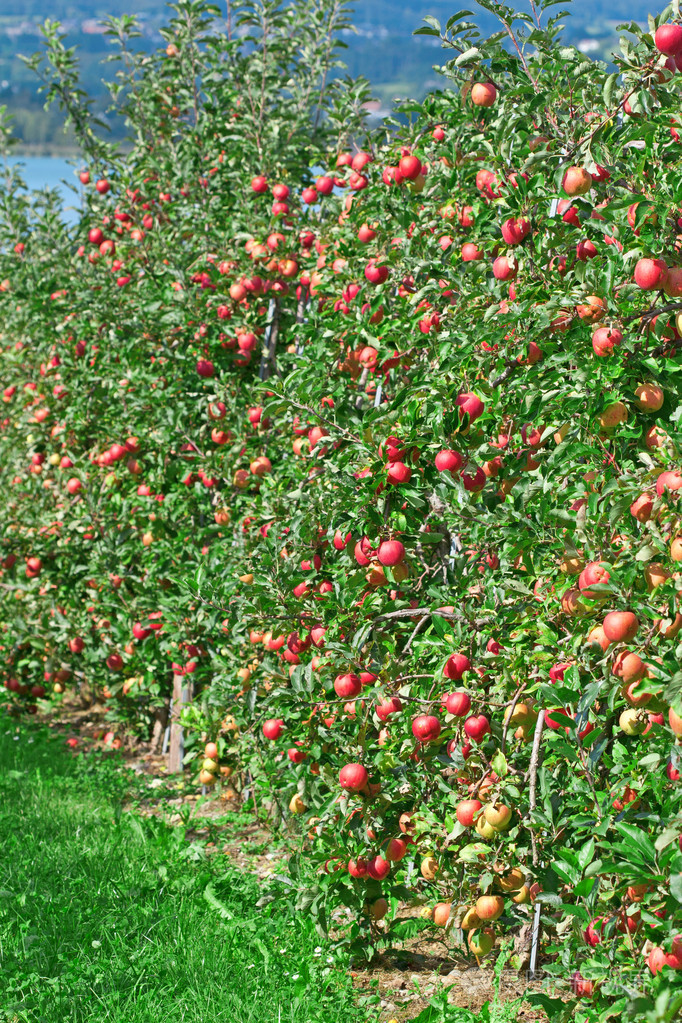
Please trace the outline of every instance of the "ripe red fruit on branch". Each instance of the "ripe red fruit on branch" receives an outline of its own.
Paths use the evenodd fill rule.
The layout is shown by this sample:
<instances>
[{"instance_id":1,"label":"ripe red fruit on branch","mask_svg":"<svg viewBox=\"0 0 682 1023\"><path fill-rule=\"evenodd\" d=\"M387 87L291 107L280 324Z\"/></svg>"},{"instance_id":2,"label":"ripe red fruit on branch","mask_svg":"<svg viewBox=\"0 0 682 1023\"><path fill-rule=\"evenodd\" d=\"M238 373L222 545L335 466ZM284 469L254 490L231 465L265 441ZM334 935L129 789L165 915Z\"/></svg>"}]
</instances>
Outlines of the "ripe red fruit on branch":
<instances>
[{"instance_id":1,"label":"ripe red fruit on branch","mask_svg":"<svg viewBox=\"0 0 682 1023\"><path fill-rule=\"evenodd\" d=\"M358 857L356 860L350 859L348 863L348 873L354 878L363 878L367 876L367 860L363 857Z\"/></svg>"},{"instance_id":2,"label":"ripe red fruit on branch","mask_svg":"<svg viewBox=\"0 0 682 1023\"><path fill-rule=\"evenodd\" d=\"M464 262L475 261L479 260L483 258L483 252L474 242L467 242L462 245L461 252L462 259Z\"/></svg>"},{"instance_id":3,"label":"ripe red fruit on branch","mask_svg":"<svg viewBox=\"0 0 682 1023\"><path fill-rule=\"evenodd\" d=\"M356 561L361 567L365 567L369 565L372 559L376 556L377 552L371 545L367 537L364 537L356 543L354 550L354 556ZM350 539L350 533L348 538Z\"/></svg>"},{"instance_id":4,"label":"ripe red fruit on branch","mask_svg":"<svg viewBox=\"0 0 682 1023\"><path fill-rule=\"evenodd\" d=\"M577 998L589 998L593 996L595 984L594 981L583 978L579 971L575 971L571 976L570 981L571 989Z\"/></svg>"},{"instance_id":5,"label":"ripe red fruit on branch","mask_svg":"<svg viewBox=\"0 0 682 1023\"><path fill-rule=\"evenodd\" d=\"M473 105L489 108L494 104L497 97L497 88L491 83L475 83L471 89L470 95Z\"/></svg>"},{"instance_id":6,"label":"ripe red fruit on branch","mask_svg":"<svg viewBox=\"0 0 682 1023\"><path fill-rule=\"evenodd\" d=\"M351 699L358 695L362 689L362 683L360 677L353 673L347 673L337 676L334 682L334 688L337 695L340 699Z\"/></svg>"},{"instance_id":7,"label":"ripe red fruit on branch","mask_svg":"<svg viewBox=\"0 0 682 1023\"><path fill-rule=\"evenodd\" d=\"M502 223L501 228L502 236L506 244L513 246L521 243L529 233L531 228L530 221L525 218L509 218Z\"/></svg>"},{"instance_id":8,"label":"ripe red fruit on branch","mask_svg":"<svg viewBox=\"0 0 682 1023\"><path fill-rule=\"evenodd\" d=\"M414 180L418 177L421 172L422 167L421 162L416 156L410 154L402 157L398 164L400 172L405 179Z\"/></svg>"},{"instance_id":9,"label":"ripe red fruit on branch","mask_svg":"<svg viewBox=\"0 0 682 1023\"><path fill-rule=\"evenodd\" d=\"M471 668L470 661L466 655L459 653L454 653L449 657L444 666L443 671L444 676L451 680L459 681L463 676L463 674Z\"/></svg>"},{"instance_id":10,"label":"ripe red fruit on branch","mask_svg":"<svg viewBox=\"0 0 682 1023\"><path fill-rule=\"evenodd\" d=\"M402 710L402 704L399 698L394 696L381 701L376 708L376 713L380 720L384 721L388 719L389 716Z\"/></svg>"},{"instance_id":11,"label":"ripe red fruit on branch","mask_svg":"<svg viewBox=\"0 0 682 1023\"><path fill-rule=\"evenodd\" d=\"M214 376L215 371L213 363L209 360L205 359L199 359L196 364L196 370L199 375L204 378L209 378Z\"/></svg>"},{"instance_id":12,"label":"ripe red fruit on branch","mask_svg":"<svg viewBox=\"0 0 682 1023\"><path fill-rule=\"evenodd\" d=\"M385 566L391 567L402 563L405 557L405 547L400 541L394 540L382 542L379 546L377 556L380 563Z\"/></svg>"},{"instance_id":13,"label":"ripe red fruit on branch","mask_svg":"<svg viewBox=\"0 0 682 1023\"><path fill-rule=\"evenodd\" d=\"M592 345L594 353L601 358L612 354L613 350L622 342L623 338L622 334L617 328L601 327L594 331L592 338Z\"/></svg>"},{"instance_id":14,"label":"ripe red fruit on branch","mask_svg":"<svg viewBox=\"0 0 682 1023\"><path fill-rule=\"evenodd\" d=\"M40 558L36 557L30 557L26 559L26 575L30 578L40 575L42 568L42 562Z\"/></svg>"},{"instance_id":15,"label":"ripe red fruit on branch","mask_svg":"<svg viewBox=\"0 0 682 1023\"><path fill-rule=\"evenodd\" d=\"M435 466L439 472L448 471L452 473L459 471L463 465L463 458L459 453L451 449L444 449L437 454L435 458Z\"/></svg>"},{"instance_id":16,"label":"ripe red fruit on branch","mask_svg":"<svg viewBox=\"0 0 682 1023\"><path fill-rule=\"evenodd\" d=\"M482 808L482 804L478 799L462 800L457 806L456 811L457 820L463 827L472 827L476 819Z\"/></svg>"},{"instance_id":17,"label":"ripe red fruit on branch","mask_svg":"<svg viewBox=\"0 0 682 1023\"><path fill-rule=\"evenodd\" d=\"M410 467L401 461L388 462L387 469L387 479L389 484L396 485L403 484L409 482L412 474Z\"/></svg>"},{"instance_id":18,"label":"ripe red fruit on branch","mask_svg":"<svg viewBox=\"0 0 682 1023\"><path fill-rule=\"evenodd\" d=\"M361 763L352 763L344 766L339 773L339 781L342 788L348 791L358 791L364 788L368 781L369 776L367 771Z\"/></svg>"},{"instance_id":19,"label":"ripe red fruit on branch","mask_svg":"<svg viewBox=\"0 0 682 1023\"><path fill-rule=\"evenodd\" d=\"M262 728L264 737L273 741L279 738L284 729L284 721L280 718L275 719L269 719L265 721Z\"/></svg>"},{"instance_id":20,"label":"ripe red fruit on branch","mask_svg":"<svg viewBox=\"0 0 682 1023\"><path fill-rule=\"evenodd\" d=\"M667 960L665 952L660 946L655 946L650 952L646 960L647 964L652 975L655 976L667 965Z\"/></svg>"},{"instance_id":21,"label":"ripe red fruit on branch","mask_svg":"<svg viewBox=\"0 0 682 1023\"><path fill-rule=\"evenodd\" d=\"M609 571L601 564L597 562L590 562L579 575L578 584L579 588L584 595L591 599L597 599L603 595L589 589L591 585L604 584L608 583L610 576Z\"/></svg>"},{"instance_id":22,"label":"ripe red fruit on branch","mask_svg":"<svg viewBox=\"0 0 682 1023\"><path fill-rule=\"evenodd\" d=\"M327 176L321 176L316 179L315 187L321 195L329 195L332 193L334 186L334 179Z\"/></svg>"},{"instance_id":23,"label":"ripe red fruit on branch","mask_svg":"<svg viewBox=\"0 0 682 1023\"><path fill-rule=\"evenodd\" d=\"M375 261L371 260L365 268L364 274L367 281L373 284L379 284L383 283L388 279L389 269L386 265L377 266Z\"/></svg>"},{"instance_id":24,"label":"ripe red fruit on branch","mask_svg":"<svg viewBox=\"0 0 682 1023\"><path fill-rule=\"evenodd\" d=\"M379 454L387 461L404 461L406 456L406 452L404 444L398 437L391 435L379 446Z\"/></svg>"},{"instance_id":25,"label":"ripe red fruit on branch","mask_svg":"<svg viewBox=\"0 0 682 1023\"><path fill-rule=\"evenodd\" d=\"M640 410L649 412L654 411L659 411L664 403L665 397L663 389L655 384L642 384L635 389L636 403Z\"/></svg>"},{"instance_id":26,"label":"ripe red fruit on branch","mask_svg":"<svg viewBox=\"0 0 682 1023\"><path fill-rule=\"evenodd\" d=\"M446 695L445 699L445 706L448 713L454 716L463 717L468 714L471 707L471 700L468 694L461 691Z\"/></svg>"},{"instance_id":27,"label":"ripe red fruit on branch","mask_svg":"<svg viewBox=\"0 0 682 1023\"><path fill-rule=\"evenodd\" d=\"M352 171L360 172L368 164L373 163L373 156L369 153L364 151L360 151L354 155L351 162Z\"/></svg>"},{"instance_id":28,"label":"ripe red fruit on branch","mask_svg":"<svg viewBox=\"0 0 682 1023\"><path fill-rule=\"evenodd\" d=\"M630 642L635 636L639 627L639 622L634 613L627 611L613 611L606 615L602 625L603 630L606 637L610 642L615 643Z\"/></svg>"},{"instance_id":29,"label":"ripe red fruit on branch","mask_svg":"<svg viewBox=\"0 0 682 1023\"><path fill-rule=\"evenodd\" d=\"M441 727L439 720L434 715L422 714L413 719L412 724L412 732L416 739L424 743L436 741L440 735Z\"/></svg>"},{"instance_id":30,"label":"ripe red fruit on branch","mask_svg":"<svg viewBox=\"0 0 682 1023\"><path fill-rule=\"evenodd\" d=\"M456 405L459 409L460 419L467 413L472 424L485 410L485 406L482 400L476 395L470 392L464 392L459 395L456 400Z\"/></svg>"},{"instance_id":31,"label":"ripe red fruit on branch","mask_svg":"<svg viewBox=\"0 0 682 1023\"><path fill-rule=\"evenodd\" d=\"M645 492L640 495L630 506L630 512L637 521L642 522L647 522L651 517L653 510L654 501L653 496Z\"/></svg>"},{"instance_id":32,"label":"ripe red fruit on branch","mask_svg":"<svg viewBox=\"0 0 682 1023\"><path fill-rule=\"evenodd\" d=\"M657 49L663 54L674 57L682 50L682 25L678 24L667 23L659 26L654 35L654 42Z\"/></svg>"},{"instance_id":33,"label":"ripe red fruit on branch","mask_svg":"<svg viewBox=\"0 0 682 1023\"><path fill-rule=\"evenodd\" d=\"M367 860L367 874L375 880L382 880L390 873L390 862L382 857L379 853Z\"/></svg>"},{"instance_id":34,"label":"ripe red fruit on branch","mask_svg":"<svg viewBox=\"0 0 682 1023\"><path fill-rule=\"evenodd\" d=\"M506 256L498 256L493 263L493 275L497 280L508 281L512 281L516 279L518 272L518 268L513 259Z\"/></svg>"},{"instance_id":35,"label":"ripe red fruit on branch","mask_svg":"<svg viewBox=\"0 0 682 1023\"><path fill-rule=\"evenodd\" d=\"M592 175L585 169L578 166L573 166L568 168L564 174L562 181L562 187L566 194L571 197L584 195L592 186Z\"/></svg>"},{"instance_id":36,"label":"ripe red fruit on branch","mask_svg":"<svg viewBox=\"0 0 682 1023\"><path fill-rule=\"evenodd\" d=\"M290 189L286 184L278 183L273 186L272 193L274 199L279 202L283 202L290 196Z\"/></svg>"},{"instance_id":37,"label":"ripe red fruit on branch","mask_svg":"<svg viewBox=\"0 0 682 1023\"><path fill-rule=\"evenodd\" d=\"M358 240L364 244L368 243L376 237L377 232L366 224L363 224L358 231Z\"/></svg>"},{"instance_id":38,"label":"ripe red fruit on branch","mask_svg":"<svg viewBox=\"0 0 682 1023\"><path fill-rule=\"evenodd\" d=\"M682 489L682 473L675 471L665 471L658 476L656 483L656 491L658 496L661 496L667 492L674 492Z\"/></svg>"},{"instance_id":39,"label":"ripe red fruit on branch","mask_svg":"<svg viewBox=\"0 0 682 1023\"><path fill-rule=\"evenodd\" d=\"M482 896L477 899L475 906L475 910L480 920L485 921L498 919L504 910L504 898L501 896Z\"/></svg>"},{"instance_id":40,"label":"ripe red fruit on branch","mask_svg":"<svg viewBox=\"0 0 682 1023\"><path fill-rule=\"evenodd\" d=\"M469 738L479 741L490 731L490 723L488 719L485 715L475 715L466 719L464 723L464 731Z\"/></svg>"},{"instance_id":41,"label":"ripe red fruit on branch","mask_svg":"<svg viewBox=\"0 0 682 1023\"><path fill-rule=\"evenodd\" d=\"M403 859L407 851L407 844L405 840L396 838L391 838L387 844L385 851L385 859L391 862L398 862Z\"/></svg>"},{"instance_id":42,"label":"ripe red fruit on branch","mask_svg":"<svg viewBox=\"0 0 682 1023\"><path fill-rule=\"evenodd\" d=\"M343 535L340 530L336 530L332 542L333 547L338 551L344 550L353 537L350 532L344 535Z\"/></svg>"},{"instance_id":43,"label":"ripe red fruit on branch","mask_svg":"<svg viewBox=\"0 0 682 1023\"><path fill-rule=\"evenodd\" d=\"M663 288L666 278L668 270L667 265L663 259L658 259L644 258L637 261L635 268L634 275L634 279L638 286L644 290L657 290Z\"/></svg>"}]
</instances>

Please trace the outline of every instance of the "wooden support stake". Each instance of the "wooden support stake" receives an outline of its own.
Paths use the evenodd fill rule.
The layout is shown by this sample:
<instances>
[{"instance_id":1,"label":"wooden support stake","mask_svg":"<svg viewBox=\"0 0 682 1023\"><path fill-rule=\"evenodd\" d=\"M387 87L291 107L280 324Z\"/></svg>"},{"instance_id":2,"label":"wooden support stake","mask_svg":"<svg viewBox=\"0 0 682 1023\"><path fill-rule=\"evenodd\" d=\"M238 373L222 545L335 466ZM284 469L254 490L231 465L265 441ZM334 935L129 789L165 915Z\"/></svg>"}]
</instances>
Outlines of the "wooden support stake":
<instances>
[{"instance_id":1,"label":"wooden support stake","mask_svg":"<svg viewBox=\"0 0 682 1023\"><path fill-rule=\"evenodd\" d=\"M544 711L540 710L535 729L534 738L530 761L529 774L529 812L531 816L536 807L537 795L537 776L544 723ZM534 908L533 926L529 972L529 979L533 980L536 976L539 945L541 930L541 902L536 902ZM534 831L531 825L531 833L533 866L537 866L539 859Z\"/></svg>"},{"instance_id":2,"label":"wooden support stake","mask_svg":"<svg viewBox=\"0 0 682 1023\"><path fill-rule=\"evenodd\" d=\"M169 711L169 700L167 699L162 706L156 709L154 713L152 732L150 743L150 748L153 753L158 753L161 749L164 738L164 734L168 725Z\"/></svg>"},{"instance_id":3,"label":"wooden support stake","mask_svg":"<svg viewBox=\"0 0 682 1023\"><path fill-rule=\"evenodd\" d=\"M180 720L183 707L191 700L191 690L183 675L173 674L173 694L170 729L169 770L171 774L183 772L184 746L184 739L183 730Z\"/></svg>"},{"instance_id":4,"label":"wooden support stake","mask_svg":"<svg viewBox=\"0 0 682 1023\"><path fill-rule=\"evenodd\" d=\"M267 380L276 369L276 350L279 331L279 305L275 298L271 298L268 310L268 324L264 338L259 375L261 381Z\"/></svg>"}]
</instances>

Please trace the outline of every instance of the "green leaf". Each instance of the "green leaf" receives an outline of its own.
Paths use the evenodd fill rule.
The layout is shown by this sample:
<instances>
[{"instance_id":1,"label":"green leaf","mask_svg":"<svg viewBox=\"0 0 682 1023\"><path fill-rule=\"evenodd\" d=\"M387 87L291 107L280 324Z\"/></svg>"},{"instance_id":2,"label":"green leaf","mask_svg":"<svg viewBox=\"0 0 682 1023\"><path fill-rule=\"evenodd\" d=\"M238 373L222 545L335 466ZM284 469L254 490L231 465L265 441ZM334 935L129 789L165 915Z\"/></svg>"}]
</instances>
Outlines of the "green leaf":
<instances>
[{"instance_id":1,"label":"green leaf","mask_svg":"<svg viewBox=\"0 0 682 1023\"><path fill-rule=\"evenodd\" d=\"M576 885L580 879L580 869L562 859L554 859L552 863L553 868L559 877L572 885Z\"/></svg>"},{"instance_id":2,"label":"green leaf","mask_svg":"<svg viewBox=\"0 0 682 1023\"><path fill-rule=\"evenodd\" d=\"M678 715L682 715L682 671L677 671L672 677L665 689L662 695L662 699L671 705L673 709Z\"/></svg>"},{"instance_id":3,"label":"green leaf","mask_svg":"<svg viewBox=\"0 0 682 1023\"><path fill-rule=\"evenodd\" d=\"M448 20L446 24L446 31L448 32L454 27L457 22L466 17L474 16L472 11L466 10L462 10L457 13L451 16Z\"/></svg>"},{"instance_id":4,"label":"green leaf","mask_svg":"<svg viewBox=\"0 0 682 1023\"><path fill-rule=\"evenodd\" d=\"M682 873L672 875L670 882L670 894L680 903L682 903Z\"/></svg>"},{"instance_id":5,"label":"green leaf","mask_svg":"<svg viewBox=\"0 0 682 1023\"><path fill-rule=\"evenodd\" d=\"M613 106L615 91L618 85L619 73L616 72L609 75L606 79L603 89L603 99L605 107L609 109Z\"/></svg>"},{"instance_id":6,"label":"green leaf","mask_svg":"<svg viewBox=\"0 0 682 1023\"><path fill-rule=\"evenodd\" d=\"M654 866L656 861L656 850L649 836L643 831L634 825L624 822L619 822L614 825L617 832L626 840L626 844L614 844L612 848L622 852L626 855L630 854L650 865Z\"/></svg>"},{"instance_id":7,"label":"green leaf","mask_svg":"<svg viewBox=\"0 0 682 1023\"><path fill-rule=\"evenodd\" d=\"M578 862L581 869L584 872L587 867L593 860L595 851L595 843L593 838L590 838L587 842L578 849Z\"/></svg>"},{"instance_id":8,"label":"green leaf","mask_svg":"<svg viewBox=\"0 0 682 1023\"><path fill-rule=\"evenodd\" d=\"M655 844L655 848L657 852L661 852L679 838L679 827L675 827L664 830L657 838Z\"/></svg>"},{"instance_id":9,"label":"green leaf","mask_svg":"<svg viewBox=\"0 0 682 1023\"><path fill-rule=\"evenodd\" d=\"M459 55L454 61L454 66L459 67L481 56L480 50L476 47L471 47Z\"/></svg>"}]
</instances>

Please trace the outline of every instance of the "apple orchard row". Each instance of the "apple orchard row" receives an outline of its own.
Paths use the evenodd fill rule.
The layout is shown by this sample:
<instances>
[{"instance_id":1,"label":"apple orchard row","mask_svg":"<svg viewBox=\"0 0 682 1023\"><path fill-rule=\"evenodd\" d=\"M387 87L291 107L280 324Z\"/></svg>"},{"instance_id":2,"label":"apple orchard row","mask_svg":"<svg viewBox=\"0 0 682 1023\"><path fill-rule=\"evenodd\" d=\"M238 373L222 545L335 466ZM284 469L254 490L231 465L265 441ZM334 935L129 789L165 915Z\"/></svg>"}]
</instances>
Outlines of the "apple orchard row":
<instances>
[{"instance_id":1,"label":"apple orchard row","mask_svg":"<svg viewBox=\"0 0 682 1023\"><path fill-rule=\"evenodd\" d=\"M28 212L17 197L0 248L3 367L2 659L9 707L34 712L86 682L105 697L111 719L144 735L181 675L195 687L183 718L195 781L236 794L248 770L257 793L291 825L296 889L320 923L342 905L352 910L351 940L378 942L400 926L398 905L417 898L424 921L479 958L526 923L541 904L544 966L570 982L579 1019L594 1019L628 995L614 978L629 970L637 996L677 1005L682 965L682 801L680 795L682 704L679 666L682 467L680 463L682 266L679 199L682 24L665 21L624 49L620 80L564 47L542 23L533 55L478 40L464 23L452 39L471 56L452 69L460 87L428 96L411 122L353 145L328 104L321 143L303 141L307 115L270 82L273 119L293 127L268 151L252 94L235 83L231 118L218 118L219 102L200 109L188 77L214 58L176 27L143 76L136 117L158 120L154 146L138 141L125 160L83 138L91 165L79 173L84 209L72 229Z\"/></svg>"}]
</instances>

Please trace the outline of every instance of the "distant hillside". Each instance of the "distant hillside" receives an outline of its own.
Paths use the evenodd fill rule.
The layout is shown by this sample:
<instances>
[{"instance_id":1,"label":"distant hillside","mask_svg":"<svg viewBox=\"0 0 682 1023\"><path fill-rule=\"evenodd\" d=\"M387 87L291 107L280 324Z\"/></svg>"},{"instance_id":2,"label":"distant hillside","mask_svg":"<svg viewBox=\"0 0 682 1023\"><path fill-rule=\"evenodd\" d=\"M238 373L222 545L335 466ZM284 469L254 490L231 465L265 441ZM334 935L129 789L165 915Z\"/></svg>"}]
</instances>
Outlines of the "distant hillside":
<instances>
[{"instance_id":1,"label":"distant hillside","mask_svg":"<svg viewBox=\"0 0 682 1023\"><path fill-rule=\"evenodd\" d=\"M97 21L108 14L137 13L143 28L142 46L153 49L161 43L158 28L168 19L164 0L51 0L48 6L41 0L23 0L20 13L0 14L0 102L7 105L14 116L15 134L34 151L55 151L67 144L61 129L61 118L57 110L45 112L36 91L36 82L16 55L33 53L40 45L39 26L49 5L49 18L61 21L72 45L77 45L81 56L84 83L89 92L105 101L101 79L108 72L99 65L110 46ZM435 39L411 35L429 13L444 22L459 9L476 7L475 1L415 0L403 5L392 0L356 0L354 21L357 31L345 35L345 59L352 75L365 75L372 83L375 95L387 109L396 97L421 96L440 82L431 65L443 63L443 55ZM648 13L658 13L664 4L640 0L575 0L565 21L565 39L593 56L607 59L617 41L616 26L626 20L646 21ZM493 29L495 21L483 11L477 20L485 29ZM528 9L524 0L506 0L518 9Z\"/></svg>"}]
</instances>

